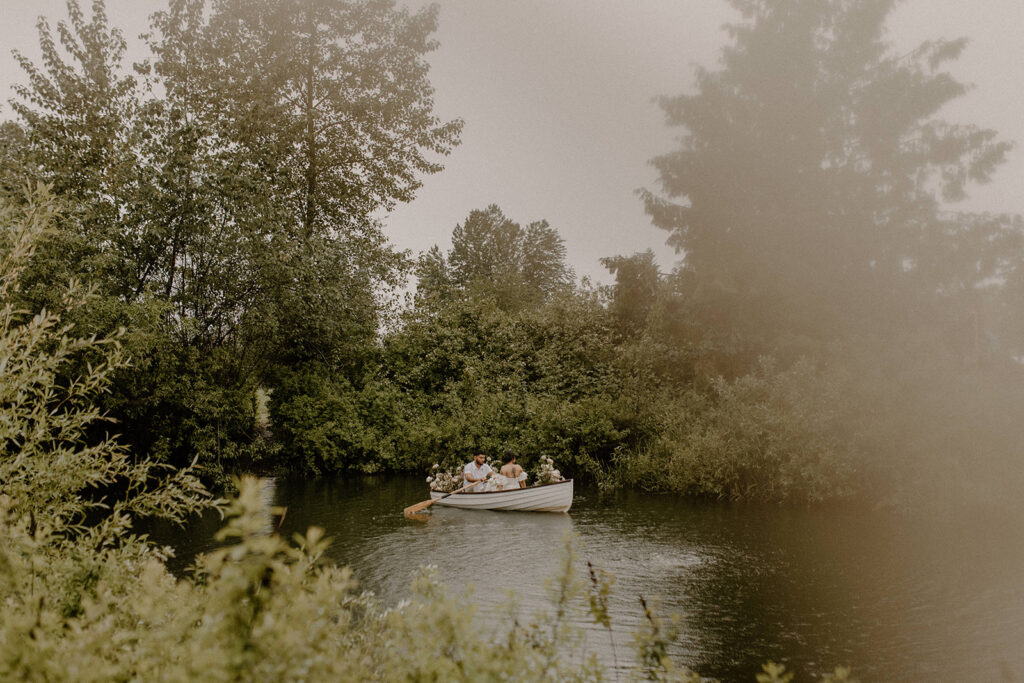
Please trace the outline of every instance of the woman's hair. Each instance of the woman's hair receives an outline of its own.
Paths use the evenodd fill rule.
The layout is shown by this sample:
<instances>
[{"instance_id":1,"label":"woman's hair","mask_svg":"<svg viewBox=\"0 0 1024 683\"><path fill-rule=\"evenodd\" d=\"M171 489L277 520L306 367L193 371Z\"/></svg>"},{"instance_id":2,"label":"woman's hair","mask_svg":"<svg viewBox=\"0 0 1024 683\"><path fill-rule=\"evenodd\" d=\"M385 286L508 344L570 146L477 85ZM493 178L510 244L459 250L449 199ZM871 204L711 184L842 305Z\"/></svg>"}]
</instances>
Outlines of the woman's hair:
<instances>
[{"instance_id":1,"label":"woman's hair","mask_svg":"<svg viewBox=\"0 0 1024 683\"><path fill-rule=\"evenodd\" d=\"M510 450L506 450L503 455L502 460L503 464L507 464L511 462L517 458L516 453Z\"/></svg>"}]
</instances>

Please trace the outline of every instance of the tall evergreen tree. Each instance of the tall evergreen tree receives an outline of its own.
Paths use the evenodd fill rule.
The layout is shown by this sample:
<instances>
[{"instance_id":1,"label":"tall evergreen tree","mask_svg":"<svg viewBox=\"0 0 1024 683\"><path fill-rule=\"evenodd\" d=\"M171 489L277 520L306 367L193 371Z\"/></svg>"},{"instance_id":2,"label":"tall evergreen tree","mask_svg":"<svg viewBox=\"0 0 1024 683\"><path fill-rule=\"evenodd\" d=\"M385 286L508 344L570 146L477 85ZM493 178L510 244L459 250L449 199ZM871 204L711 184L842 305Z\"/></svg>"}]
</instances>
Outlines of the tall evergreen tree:
<instances>
[{"instance_id":1,"label":"tall evergreen tree","mask_svg":"<svg viewBox=\"0 0 1024 683\"><path fill-rule=\"evenodd\" d=\"M961 54L964 40L932 40L905 54L898 54L884 34L885 21L897 0L729 0L743 19L728 28L733 42L723 50L719 70L697 70L695 93L659 100L670 126L682 128L679 148L652 160L660 176L661 193L643 193L653 223L669 232L669 242L684 254L685 267L692 273L694 314L703 318L724 344L740 336L755 353L773 348L785 334L826 341L856 330L895 331L914 317L912 310L928 306L947 284L940 271L952 262L967 263L978 257L962 249L978 231L989 233L1003 228L942 213L942 202L961 199L969 182L986 182L1009 148L993 131L942 122L935 116L946 103L964 94L967 88L942 69ZM977 272L975 282L993 273Z\"/></svg>"}]
</instances>

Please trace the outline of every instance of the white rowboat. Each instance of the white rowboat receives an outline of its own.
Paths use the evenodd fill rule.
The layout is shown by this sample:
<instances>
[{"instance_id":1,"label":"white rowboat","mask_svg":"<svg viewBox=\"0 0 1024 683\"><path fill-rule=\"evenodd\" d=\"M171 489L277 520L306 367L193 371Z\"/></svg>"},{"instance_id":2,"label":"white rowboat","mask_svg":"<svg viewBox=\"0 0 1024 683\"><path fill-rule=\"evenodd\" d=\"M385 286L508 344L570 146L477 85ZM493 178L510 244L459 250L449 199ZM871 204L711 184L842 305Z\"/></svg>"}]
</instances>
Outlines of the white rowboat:
<instances>
[{"instance_id":1,"label":"white rowboat","mask_svg":"<svg viewBox=\"0 0 1024 683\"><path fill-rule=\"evenodd\" d=\"M566 512L571 508L573 497L573 482L571 479L561 482L511 490L476 492L471 490L446 496L442 491L431 490L431 499L440 499L435 505L466 509L487 510L539 511L550 512Z\"/></svg>"}]
</instances>

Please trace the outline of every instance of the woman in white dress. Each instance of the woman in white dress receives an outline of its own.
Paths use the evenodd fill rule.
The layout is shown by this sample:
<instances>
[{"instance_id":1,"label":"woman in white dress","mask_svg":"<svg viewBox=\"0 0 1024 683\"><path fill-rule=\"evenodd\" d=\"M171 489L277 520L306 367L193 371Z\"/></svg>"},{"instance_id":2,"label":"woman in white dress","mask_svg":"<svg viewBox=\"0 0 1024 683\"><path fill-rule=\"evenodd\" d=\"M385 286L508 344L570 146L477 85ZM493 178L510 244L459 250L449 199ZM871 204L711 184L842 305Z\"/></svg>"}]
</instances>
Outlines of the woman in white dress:
<instances>
[{"instance_id":1,"label":"woman in white dress","mask_svg":"<svg viewBox=\"0 0 1024 683\"><path fill-rule=\"evenodd\" d=\"M503 459L503 464L498 473L494 478L497 485L496 490L511 490L519 488L525 488L527 475L521 466L516 463L517 458L516 454L510 451L505 451Z\"/></svg>"}]
</instances>

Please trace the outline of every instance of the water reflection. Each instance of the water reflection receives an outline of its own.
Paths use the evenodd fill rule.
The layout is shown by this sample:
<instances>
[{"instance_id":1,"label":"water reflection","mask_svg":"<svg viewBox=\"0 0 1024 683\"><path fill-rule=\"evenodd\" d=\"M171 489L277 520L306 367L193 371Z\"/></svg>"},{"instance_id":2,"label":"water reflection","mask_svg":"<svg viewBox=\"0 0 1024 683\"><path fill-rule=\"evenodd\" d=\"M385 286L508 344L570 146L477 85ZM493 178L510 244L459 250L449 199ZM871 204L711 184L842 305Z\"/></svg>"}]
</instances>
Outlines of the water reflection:
<instances>
[{"instance_id":1,"label":"water reflection","mask_svg":"<svg viewBox=\"0 0 1024 683\"><path fill-rule=\"evenodd\" d=\"M336 562L352 565L363 586L391 603L409 595L411 574L421 565L434 564L453 591L468 597L470 588L485 628L515 589L522 614L547 606L546 581L556 574L567 531L581 538L581 557L616 576L611 608L619 661L630 661L630 636L642 618L637 596L660 599L662 612L680 614L684 631L673 653L687 666L723 680L747 680L768 658L789 663L803 679L839 664L852 665L861 680L1018 680L1024 673L1024 545L1024 530L1017 521L953 515L945 521L911 519L860 509L800 509L722 505L630 493L602 503L593 492L580 487L571 514L468 511L434 507L426 523L404 520L401 509L425 497L424 483L416 478L276 483L274 504L289 508L281 529L286 536L318 524L335 540L329 552ZM181 565L195 552L209 550L219 519L207 517L174 537ZM608 633L591 626L587 645L610 661Z\"/></svg>"},{"instance_id":2,"label":"water reflection","mask_svg":"<svg viewBox=\"0 0 1024 683\"><path fill-rule=\"evenodd\" d=\"M407 591L411 573L423 564L437 565L442 577L451 583L474 593L474 603L487 606L500 601L513 588L526 604L541 601L543 582L535 580L538 576L551 577L557 572L559 554L565 544L564 537L573 531L573 520L568 514L478 511L443 508L434 511L431 519L426 524L410 524L380 535L370 549L354 564L363 580L385 595L400 595Z\"/></svg>"}]
</instances>

